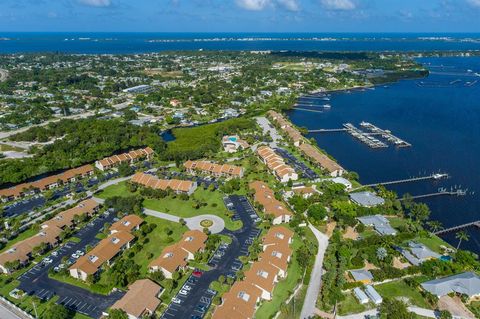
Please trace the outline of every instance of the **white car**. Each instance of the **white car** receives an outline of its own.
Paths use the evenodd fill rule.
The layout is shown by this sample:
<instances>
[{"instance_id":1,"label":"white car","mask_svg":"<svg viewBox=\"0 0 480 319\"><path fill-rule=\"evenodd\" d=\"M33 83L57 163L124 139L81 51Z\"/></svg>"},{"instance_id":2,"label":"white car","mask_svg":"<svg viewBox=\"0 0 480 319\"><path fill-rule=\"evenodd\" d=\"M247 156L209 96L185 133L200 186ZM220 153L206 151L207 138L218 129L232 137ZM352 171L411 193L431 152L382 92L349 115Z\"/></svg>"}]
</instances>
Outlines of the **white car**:
<instances>
[{"instance_id":1,"label":"white car","mask_svg":"<svg viewBox=\"0 0 480 319\"><path fill-rule=\"evenodd\" d=\"M193 288L192 287L188 285L185 285L184 287L183 285L183 289L187 291L189 291Z\"/></svg>"},{"instance_id":2,"label":"white car","mask_svg":"<svg viewBox=\"0 0 480 319\"><path fill-rule=\"evenodd\" d=\"M179 294L183 295L187 295L188 293L188 291L183 289L179 291Z\"/></svg>"},{"instance_id":3,"label":"white car","mask_svg":"<svg viewBox=\"0 0 480 319\"><path fill-rule=\"evenodd\" d=\"M80 256L75 253L74 252L71 256L72 258L77 259L80 257Z\"/></svg>"},{"instance_id":4,"label":"white car","mask_svg":"<svg viewBox=\"0 0 480 319\"><path fill-rule=\"evenodd\" d=\"M44 260L43 258L43 262L46 264L49 264L53 262L53 260L49 258L45 258Z\"/></svg>"},{"instance_id":5,"label":"white car","mask_svg":"<svg viewBox=\"0 0 480 319\"><path fill-rule=\"evenodd\" d=\"M181 304L182 301L180 299L176 298L172 298L172 302L176 304Z\"/></svg>"},{"instance_id":6,"label":"white car","mask_svg":"<svg viewBox=\"0 0 480 319\"><path fill-rule=\"evenodd\" d=\"M57 257L58 256L58 252L56 251L55 251L50 254L54 257Z\"/></svg>"},{"instance_id":7,"label":"white car","mask_svg":"<svg viewBox=\"0 0 480 319\"><path fill-rule=\"evenodd\" d=\"M79 256L83 256L85 253L83 251L79 250L77 250L75 254L77 254Z\"/></svg>"}]
</instances>

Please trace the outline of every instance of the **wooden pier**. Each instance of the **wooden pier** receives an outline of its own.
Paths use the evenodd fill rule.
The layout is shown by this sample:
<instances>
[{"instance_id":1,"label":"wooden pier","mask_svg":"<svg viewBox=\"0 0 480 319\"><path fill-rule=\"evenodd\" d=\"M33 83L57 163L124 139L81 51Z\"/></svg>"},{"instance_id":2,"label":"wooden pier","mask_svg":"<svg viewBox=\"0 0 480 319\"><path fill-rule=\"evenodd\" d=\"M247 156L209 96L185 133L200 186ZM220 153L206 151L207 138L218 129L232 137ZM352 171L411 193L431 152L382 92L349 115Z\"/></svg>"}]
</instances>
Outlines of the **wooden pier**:
<instances>
[{"instance_id":1,"label":"wooden pier","mask_svg":"<svg viewBox=\"0 0 480 319\"><path fill-rule=\"evenodd\" d=\"M479 220L472 222L456 226L441 230L434 233L436 235L440 235L448 233L453 232L459 231L467 228L474 227L480 228L480 220Z\"/></svg>"},{"instance_id":2,"label":"wooden pier","mask_svg":"<svg viewBox=\"0 0 480 319\"><path fill-rule=\"evenodd\" d=\"M453 196L464 196L467 194L466 191L462 190L458 189L460 190L452 191L441 190L435 193L432 193L420 195L411 196L410 199L419 199L432 197L441 196L446 196L444 195ZM402 201L405 199L403 198L398 198L398 200Z\"/></svg>"},{"instance_id":3,"label":"wooden pier","mask_svg":"<svg viewBox=\"0 0 480 319\"><path fill-rule=\"evenodd\" d=\"M347 123L343 124L343 128L339 129L315 129L307 131L310 133L317 133L340 132L346 132L363 143L374 149L380 148L384 148L388 147L387 141L391 143L398 147L411 147L412 145L404 140L392 134L391 131L382 129L370 123L362 121L359 125L367 131L358 128L351 123ZM379 139L382 138L385 142ZM299 108L295 108L298 110Z\"/></svg>"},{"instance_id":4,"label":"wooden pier","mask_svg":"<svg viewBox=\"0 0 480 319\"><path fill-rule=\"evenodd\" d=\"M361 186L351 190L350 192L358 190L367 187L373 187L383 185L388 185L406 183L419 181L428 180L437 180L450 177L447 173L436 173L426 176L416 177L405 179L390 181L376 183L364 185Z\"/></svg>"}]
</instances>

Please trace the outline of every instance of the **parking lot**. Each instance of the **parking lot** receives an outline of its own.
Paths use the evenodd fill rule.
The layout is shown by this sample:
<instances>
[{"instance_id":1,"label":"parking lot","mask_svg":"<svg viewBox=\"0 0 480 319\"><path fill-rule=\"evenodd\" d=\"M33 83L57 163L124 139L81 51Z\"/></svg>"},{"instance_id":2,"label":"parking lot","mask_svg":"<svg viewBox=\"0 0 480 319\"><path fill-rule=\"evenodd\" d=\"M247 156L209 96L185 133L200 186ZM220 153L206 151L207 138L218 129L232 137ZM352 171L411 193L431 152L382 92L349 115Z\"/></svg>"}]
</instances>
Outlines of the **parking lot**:
<instances>
[{"instance_id":1,"label":"parking lot","mask_svg":"<svg viewBox=\"0 0 480 319\"><path fill-rule=\"evenodd\" d=\"M88 224L76 233L75 237L80 238L80 243L69 242L57 249L41 262L17 278L20 282L19 288L31 295L35 295L43 300L47 300L55 296L59 297L57 303L61 304L71 309L88 316L99 319L103 311L109 307L116 301L122 297L123 292L114 292L107 296L95 294L82 288L57 281L48 277L49 269L53 268L62 267L66 268L77 259L71 256L78 251L84 252L87 245L94 246L100 241L95 237L101 230L105 223L112 223L115 218L114 212L100 216ZM68 260L66 264L62 264L62 258L66 256Z\"/></svg>"},{"instance_id":2,"label":"parking lot","mask_svg":"<svg viewBox=\"0 0 480 319\"><path fill-rule=\"evenodd\" d=\"M312 180L319 178L318 174L315 172L304 163L302 162L290 153L284 149L280 148L274 148L275 152L285 159L286 162L291 166L292 166L297 173L301 173L302 177L305 178Z\"/></svg>"},{"instance_id":3,"label":"parking lot","mask_svg":"<svg viewBox=\"0 0 480 319\"><path fill-rule=\"evenodd\" d=\"M211 304L212 299L217 293L209 288L211 282L217 280L220 275L236 279L236 272L241 269L243 265L238 258L243 255L248 255L248 249L254 239L259 236L260 230L255 227L255 221L258 217L249 201L243 196L233 195L223 199L228 206L243 222L243 228L236 231L232 231L224 230L222 233L232 238L232 244L222 245L217 249L208 263L212 269L206 272L194 272L187 280L185 284L180 291L172 300L168 308L164 313L162 318L175 319L179 318L198 319L203 318Z\"/></svg>"}]
</instances>

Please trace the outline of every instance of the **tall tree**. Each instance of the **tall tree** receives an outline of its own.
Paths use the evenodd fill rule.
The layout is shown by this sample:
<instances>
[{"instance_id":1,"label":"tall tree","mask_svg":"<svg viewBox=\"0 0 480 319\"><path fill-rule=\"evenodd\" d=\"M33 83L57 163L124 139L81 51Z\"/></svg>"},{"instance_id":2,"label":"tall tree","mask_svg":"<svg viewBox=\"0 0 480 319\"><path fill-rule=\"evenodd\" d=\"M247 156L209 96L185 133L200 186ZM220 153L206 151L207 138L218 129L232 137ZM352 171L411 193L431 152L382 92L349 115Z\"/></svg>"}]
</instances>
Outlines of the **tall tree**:
<instances>
[{"instance_id":1,"label":"tall tree","mask_svg":"<svg viewBox=\"0 0 480 319\"><path fill-rule=\"evenodd\" d=\"M459 240L457 247L457 251L459 249L462 242L465 241L469 241L470 237L468 233L464 231L460 231L455 235L456 239L460 239Z\"/></svg>"}]
</instances>

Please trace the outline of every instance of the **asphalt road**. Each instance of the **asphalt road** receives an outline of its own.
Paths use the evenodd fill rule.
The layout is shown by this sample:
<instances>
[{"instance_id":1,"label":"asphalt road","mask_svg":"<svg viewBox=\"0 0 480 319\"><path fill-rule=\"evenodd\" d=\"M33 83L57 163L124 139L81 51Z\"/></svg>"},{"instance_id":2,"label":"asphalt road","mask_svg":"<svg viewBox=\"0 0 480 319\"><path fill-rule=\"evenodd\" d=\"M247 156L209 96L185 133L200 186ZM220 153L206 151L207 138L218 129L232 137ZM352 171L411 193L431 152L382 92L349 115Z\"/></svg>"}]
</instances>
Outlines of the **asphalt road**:
<instances>
[{"instance_id":1,"label":"asphalt road","mask_svg":"<svg viewBox=\"0 0 480 319\"><path fill-rule=\"evenodd\" d=\"M175 297L183 301L179 304L171 303L168 308L163 314L162 318L171 319L189 319L193 316L203 317L204 312L197 310L199 305L204 306L207 310L211 303L211 300L214 295L208 292L211 282L217 280L220 275L228 276L229 275L234 275L237 271L231 267L237 267L241 264L237 258L248 253L248 248L251 243L252 237L258 237L260 231L256 228L251 216L253 208L244 196L233 195L229 197L234 206L234 209L239 216L243 223L243 228L236 231L231 231L225 230L221 233L232 237L232 242L224 252L224 255L215 260L216 266L209 271L205 272L194 284L186 283L193 288L186 296L179 294Z\"/></svg>"},{"instance_id":2,"label":"asphalt road","mask_svg":"<svg viewBox=\"0 0 480 319\"><path fill-rule=\"evenodd\" d=\"M3 319L22 319L13 313L8 309L1 304L0 305L0 318Z\"/></svg>"},{"instance_id":3,"label":"asphalt road","mask_svg":"<svg viewBox=\"0 0 480 319\"><path fill-rule=\"evenodd\" d=\"M50 299L55 295L59 297L58 302L71 309L94 318L100 318L103 311L110 307L116 301L122 297L123 292L115 292L106 296L93 293L87 290L52 279L48 277L48 270L59 265L63 256L69 256L78 250L85 250L86 245L94 246L99 240L95 238L96 234L100 232L106 222L111 223L115 217L115 213L111 213L106 217L103 215L90 223L75 234L74 236L80 238L80 243L68 243L57 250L59 254L57 257L49 256L53 259L53 263L44 266L41 262L19 277L20 283L19 288L28 293L36 295L40 298L46 300Z\"/></svg>"},{"instance_id":4,"label":"asphalt road","mask_svg":"<svg viewBox=\"0 0 480 319\"><path fill-rule=\"evenodd\" d=\"M307 290L302 309L300 319L310 318L308 317L314 316L315 312L316 302L321 286L322 275L323 265L323 261L324 255L328 245L328 237L322 233L320 231L310 224L309 223L309 227L312 231L317 239L318 243L318 250L315 261L310 280Z\"/></svg>"}]
</instances>

